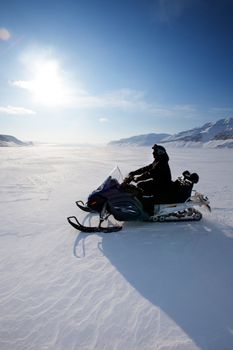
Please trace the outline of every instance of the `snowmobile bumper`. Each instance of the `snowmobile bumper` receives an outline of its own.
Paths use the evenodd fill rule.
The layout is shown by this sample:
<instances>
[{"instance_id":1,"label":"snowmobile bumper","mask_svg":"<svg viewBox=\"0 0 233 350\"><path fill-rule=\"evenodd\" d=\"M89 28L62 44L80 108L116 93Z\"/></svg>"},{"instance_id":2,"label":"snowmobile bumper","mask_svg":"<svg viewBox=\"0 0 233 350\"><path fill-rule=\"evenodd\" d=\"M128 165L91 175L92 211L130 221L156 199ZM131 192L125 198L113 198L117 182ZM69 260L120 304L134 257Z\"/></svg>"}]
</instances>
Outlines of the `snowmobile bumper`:
<instances>
[{"instance_id":1,"label":"snowmobile bumper","mask_svg":"<svg viewBox=\"0 0 233 350\"><path fill-rule=\"evenodd\" d=\"M77 203L76 204L80 210L81 209L83 211L90 213L96 213L96 211L92 209L86 205L85 205L83 201L79 200L75 202Z\"/></svg>"}]
</instances>

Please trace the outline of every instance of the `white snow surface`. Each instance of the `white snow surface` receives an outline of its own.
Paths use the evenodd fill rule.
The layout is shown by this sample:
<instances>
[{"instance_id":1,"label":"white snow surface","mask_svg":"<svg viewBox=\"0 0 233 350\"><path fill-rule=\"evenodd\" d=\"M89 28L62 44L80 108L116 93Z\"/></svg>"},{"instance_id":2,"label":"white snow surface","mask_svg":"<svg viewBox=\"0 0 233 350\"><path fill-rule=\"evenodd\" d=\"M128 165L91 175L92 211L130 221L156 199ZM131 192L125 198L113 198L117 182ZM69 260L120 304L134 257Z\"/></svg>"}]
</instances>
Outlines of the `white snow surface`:
<instances>
[{"instance_id":1,"label":"white snow surface","mask_svg":"<svg viewBox=\"0 0 233 350\"><path fill-rule=\"evenodd\" d=\"M170 164L174 180L184 170L196 171L201 179L195 188L209 197L213 213L203 212L203 218L200 222L160 223L125 222L122 232L107 234L84 234L74 230L66 221L66 216L77 215L82 222L86 214L79 211L74 202L79 199L86 200L88 194L98 186L114 166L118 165L125 176L129 172L152 161L151 149L147 148L121 148L44 147L0 148L0 202L1 210L0 243L0 350L197 350L233 350L233 185L232 181L233 165L233 151L229 149L185 149L177 148L169 150Z\"/></svg>"}]
</instances>

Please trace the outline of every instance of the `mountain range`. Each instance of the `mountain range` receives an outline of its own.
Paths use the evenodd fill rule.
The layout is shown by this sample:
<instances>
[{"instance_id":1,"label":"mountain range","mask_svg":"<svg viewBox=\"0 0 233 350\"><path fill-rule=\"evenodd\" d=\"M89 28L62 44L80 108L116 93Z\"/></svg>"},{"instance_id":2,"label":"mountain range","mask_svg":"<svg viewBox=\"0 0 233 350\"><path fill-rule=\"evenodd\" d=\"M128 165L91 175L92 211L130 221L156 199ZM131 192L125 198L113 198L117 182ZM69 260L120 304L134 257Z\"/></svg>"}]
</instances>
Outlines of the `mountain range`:
<instances>
[{"instance_id":1,"label":"mountain range","mask_svg":"<svg viewBox=\"0 0 233 350\"><path fill-rule=\"evenodd\" d=\"M216 122L209 122L200 127L177 133L173 135L165 134L158 134L154 133L135 136L128 138L121 139L117 141L112 141L108 144L113 145L117 145L146 146L150 146L154 143L168 143L172 145L179 146L204 146L218 148L226 147L233 148L233 118L227 118L225 119L221 119Z\"/></svg>"},{"instance_id":2,"label":"mountain range","mask_svg":"<svg viewBox=\"0 0 233 350\"><path fill-rule=\"evenodd\" d=\"M13 136L9 135L4 135L0 134L0 147L4 147L21 146L28 146L33 144L30 142L24 142L20 140Z\"/></svg>"},{"instance_id":3,"label":"mountain range","mask_svg":"<svg viewBox=\"0 0 233 350\"><path fill-rule=\"evenodd\" d=\"M153 133L149 133L151 134L145 134L141 135L133 136L129 138L123 138L119 140L113 141L112 141L108 144L113 145L132 145L143 146L147 146L152 144L161 142L162 140L170 137L172 135L164 133L159 134Z\"/></svg>"},{"instance_id":4,"label":"mountain range","mask_svg":"<svg viewBox=\"0 0 233 350\"><path fill-rule=\"evenodd\" d=\"M166 145L188 147L205 147L222 148L224 147L233 148L233 118L224 118L226 119L221 119L216 122L209 122L200 127L195 128L177 133L173 135L166 133L152 133L139 135L112 141L107 145L126 146L150 146L156 143L166 143ZM32 142L24 142L11 135L6 135L0 134L0 147L25 146L29 146L33 144Z\"/></svg>"}]
</instances>

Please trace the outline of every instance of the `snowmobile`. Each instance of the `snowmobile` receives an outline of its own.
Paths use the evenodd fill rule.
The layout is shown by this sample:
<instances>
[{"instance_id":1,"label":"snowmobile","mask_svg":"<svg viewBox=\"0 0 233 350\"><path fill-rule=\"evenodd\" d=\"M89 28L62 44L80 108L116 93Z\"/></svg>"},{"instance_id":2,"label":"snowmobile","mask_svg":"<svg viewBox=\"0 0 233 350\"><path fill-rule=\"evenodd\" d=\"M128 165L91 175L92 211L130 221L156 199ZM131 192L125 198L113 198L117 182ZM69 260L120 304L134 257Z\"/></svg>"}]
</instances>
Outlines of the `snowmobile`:
<instances>
[{"instance_id":1,"label":"snowmobile","mask_svg":"<svg viewBox=\"0 0 233 350\"><path fill-rule=\"evenodd\" d=\"M207 197L193 189L193 185L199 181L199 177L197 173L191 173L187 170L182 173L182 176L172 183L167 193L159 196L149 195L144 195L139 188L132 184L134 178L130 175L123 180L120 169L116 167L101 185L89 195L86 204L79 199L76 203L79 209L89 214L98 214L100 223L96 226L86 226L80 223L74 215L67 218L68 222L76 229L83 232L115 232L121 230L122 226L118 225L105 227L101 225L108 220L111 215L118 221L122 222L131 221L146 221L155 222L178 221L199 221L202 217L202 213L196 209L203 206L211 212L210 204Z\"/></svg>"}]
</instances>

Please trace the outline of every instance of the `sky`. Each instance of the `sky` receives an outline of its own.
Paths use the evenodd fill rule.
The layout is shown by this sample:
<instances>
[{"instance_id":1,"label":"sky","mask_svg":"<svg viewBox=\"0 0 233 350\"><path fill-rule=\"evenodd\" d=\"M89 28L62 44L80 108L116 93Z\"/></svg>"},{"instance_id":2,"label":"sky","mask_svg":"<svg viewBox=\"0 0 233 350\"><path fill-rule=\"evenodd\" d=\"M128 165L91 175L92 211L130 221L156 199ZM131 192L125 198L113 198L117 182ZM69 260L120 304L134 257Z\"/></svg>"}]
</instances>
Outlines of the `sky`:
<instances>
[{"instance_id":1,"label":"sky","mask_svg":"<svg viewBox=\"0 0 233 350\"><path fill-rule=\"evenodd\" d=\"M207 122L233 116L233 0L227 0L40 0L9 0L1 2L0 19L0 134L6 134L15 136L22 140L45 142L78 143L104 143L109 141L141 134L154 133L168 133L172 134L200 126Z\"/></svg>"}]
</instances>

